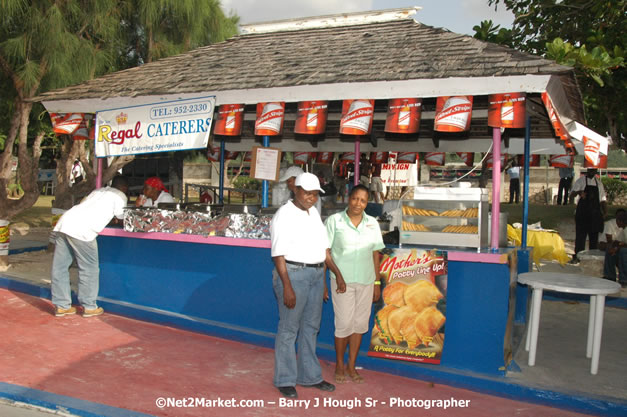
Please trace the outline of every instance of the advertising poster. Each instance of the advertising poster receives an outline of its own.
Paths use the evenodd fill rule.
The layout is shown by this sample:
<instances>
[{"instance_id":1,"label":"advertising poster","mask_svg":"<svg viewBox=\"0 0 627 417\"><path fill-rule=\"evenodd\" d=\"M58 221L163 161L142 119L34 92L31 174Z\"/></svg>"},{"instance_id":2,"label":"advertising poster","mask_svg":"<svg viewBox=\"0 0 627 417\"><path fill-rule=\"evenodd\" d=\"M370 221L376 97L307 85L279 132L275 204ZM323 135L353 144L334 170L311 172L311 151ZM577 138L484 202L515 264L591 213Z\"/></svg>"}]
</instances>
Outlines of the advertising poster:
<instances>
[{"instance_id":1,"label":"advertising poster","mask_svg":"<svg viewBox=\"0 0 627 417\"><path fill-rule=\"evenodd\" d=\"M97 112L96 117L96 137L95 152L97 157L103 157L176 151L206 148L212 124L215 104L215 96L188 99L127 107Z\"/></svg>"},{"instance_id":2,"label":"advertising poster","mask_svg":"<svg viewBox=\"0 0 627 417\"><path fill-rule=\"evenodd\" d=\"M497 94L489 95L488 126L492 127L513 128L525 128L525 102L526 98L525 93L508 93L506 94Z\"/></svg>"},{"instance_id":3,"label":"advertising poster","mask_svg":"<svg viewBox=\"0 0 627 417\"><path fill-rule=\"evenodd\" d=\"M52 124L54 133L59 134L71 134L75 132L80 126L83 119L83 113L50 113L51 122Z\"/></svg>"},{"instance_id":4,"label":"advertising poster","mask_svg":"<svg viewBox=\"0 0 627 417\"><path fill-rule=\"evenodd\" d=\"M422 100L418 98L406 98L404 99L393 99L389 100L388 109L384 131L392 133L418 133L420 121Z\"/></svg>"},{"instance_id":5,"label":"advertising poster","mask_svg":"<svg viewBox=\"0 0 627 417\"><path fill-rule=\"evenodd\" d=\"M368 356L436 364L440 363L445 337L447 277L448 268L446 252L438 250L404 249L383 249L380 268L382 279L382 300L375 309L374 322Z\"/></svg>"},{"instance_id":6,"label":"advertising poster","mask_svg":"<svg viewBox=\"0 0 627 417\"><path fill-rule=\"evenodd\" d=\"M255 135L264 136L277 136L281 134L283 126L285 107L285 102L268 102L266 103L258 103L256 111Z\"/></svg>"},{"instance_id":7,"label":"advertising poster","mask_svg":"<svg viewBox=\"0 0 627 417\"><path fill-rule=\"evenodd\" d=\"M443 152L429 152L425 154L425 159L424 159L426 164L432 166L441 166L445 165L445 153Z\"/></svg>"},{"instance_id":8,"label":"advertising poster","mask_svg":"<svg viewBox=\"0 0 627 417\"><path fill-rule=\"evenodd\" d=\"M245 104L228 104L219 106L214 127L214 134L218 135L235 136L241 135L243 125Z\"/></svg>"},{"instance_id":9,"label":"advertising poster","mask_svg":"<svg viewBox=\"0 0 627 417\"><path fill-rule=\"evenodd\" d=\"M434 124L434 130L440 132L461 132L470 130L472 110L473 96L443 96L436 99L436 112Z\"/></svg>"},{"instance_id":10,"label":"advertising poster","mask_svg":"<svg viewBox=\"0 0 627 417\"><path fill-rule=\"evenodd\" d=\"M344 100L343 103L342 114L340 124L340 134L361 135L369 134L371 130L374 111L374 100Z\"/></svg>"},{"instance_id":11,"label":"advertising poster","mask_svg":"<svg viewBox=\"0 0 627 417\"><path fill-rule=\"evenodd\" d=\"M308 134L315 135L324 134L326 127L328 101L305 101L298 103L298 109L295 123L294 132L298 134Z\"/></svg>"}]
</instances>

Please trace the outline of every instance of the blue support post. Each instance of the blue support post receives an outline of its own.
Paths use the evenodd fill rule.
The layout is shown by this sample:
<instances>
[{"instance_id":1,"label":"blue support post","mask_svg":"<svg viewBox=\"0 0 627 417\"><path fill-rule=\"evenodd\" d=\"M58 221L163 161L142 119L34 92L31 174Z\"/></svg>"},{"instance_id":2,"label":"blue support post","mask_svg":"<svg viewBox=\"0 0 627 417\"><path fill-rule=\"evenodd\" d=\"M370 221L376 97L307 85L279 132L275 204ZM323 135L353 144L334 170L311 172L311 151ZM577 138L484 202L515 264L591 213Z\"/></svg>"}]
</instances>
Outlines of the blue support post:
<instances>
[{"instance_id":1,"label":"blue support post","mask_svg":"<svg viewBox=\"0 0 627 417\"><path fill-rule=\"evenodd\" d=\"M224 165L225 157L225 145L224 141L221 141L220 150L220 163L219 176L220 174L219 183L219 203L222 204L224 203L224 175L225 163Z\"/></svg>"}]
</instances>

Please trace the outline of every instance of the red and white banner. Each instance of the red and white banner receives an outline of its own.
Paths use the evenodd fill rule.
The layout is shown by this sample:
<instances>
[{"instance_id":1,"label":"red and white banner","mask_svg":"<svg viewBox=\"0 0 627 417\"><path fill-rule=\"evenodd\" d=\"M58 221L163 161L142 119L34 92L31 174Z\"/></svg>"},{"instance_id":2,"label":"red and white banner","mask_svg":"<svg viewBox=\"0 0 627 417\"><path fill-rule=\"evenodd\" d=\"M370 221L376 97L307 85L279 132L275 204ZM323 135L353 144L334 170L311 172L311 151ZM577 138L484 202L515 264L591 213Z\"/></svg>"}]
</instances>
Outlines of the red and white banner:
<instances>
[{"instance_id":1,"label":"red and white banner","mask_svg":"<svg viewBox=\"0 0 627 417\"><path fill-rule=\"evenodd\" d=\"M457 152L457 154L463 161L466 165L467 166L473 166L474 164L474 153L472 152Z\"/></svg>"},{"instance_id":2,"label":"red and white banner","mask_svg":"<svg viewBox=\"0 0 627 417\"><path fill-rule=\"evenodd\" d=\"M574 163L574 155L561 154L563 155L550 155L549 162L550 166L560 168L572 168Z\"/></svg>"},{"instance_id":3,"label":"red and white banner","mask_svg":"<svg viewBox=\"0 0 627 417\"><path fill-rule=\"evenodd\" d=\"M346 152L341 154L340 159L341 162L354 162L355 158L355 153L353 152Z\"/></svg>"},{"instance_id":4,"label":"red and white banner","mask_svg":"<svg viewBox=\"0 0 627 417\"><path fill-rule=\"evenodd\" d=\"M529 166L531 166L535 167L540 166L540 155L538 154L531 154L530 157ZM518 166L523 167L524 165L524 155L518 155L517 160L517 162Z\"/></svg>"},{"instance_id":5,"label":"red and white banner","mask_svg":"<svg viewBox=\"0 0 627 417\"><path fill-rule=\"evenodd\" d=\"M258 103L256 111L255 135L264 136L277 136L281 134L283 125L285 104L284 102L269 102L265 103Z\"/></svg>"},{"instance_id":6,"label":"red and white banner","mask_svg":"<svg viewBox=\"0 0 627 417\"><path fill-rule=\"evenodd\" d=\"M333 162L334 154L333 152L320 152L316 153L316 160L315 158L316 163L325 164L330 164Z\"/></svg>"},{"instance_id":7,"label":"red and white banner","mask_svg":"<svg viewBox=\"0 0 627 417\"><path fill-rule=\"evenodd\" d=\"M473 100L473 96L445 96L437 98L436 105L436 113L434 125L434 130L440 132L460 132L469 130L471 121L472 108Z\"/></svg>"},{"instance_id":8,"label":"red and white banner","mask_svg":"<svg viewBox=\"0 0 627 417\"><path fill-rule=\"evenodd\" d=\"M210 147L207 151L207 159L210 161L215 162L219 162L220 160L220 147ZM235 159L239 157L240 152L235 152L225 151L225 160L231 160Z\"/></svg>"},{"instance_id":9,"label":"red and white banner","mask_svg":"<svg viewBox=\"0 0 627 417\"><path fill-rule=\"evenodd\" d=\"M327 101L304 101L298 103L298 107L295 124L294 132L298 134L311 134L316 135L324 133L326 128L327 114L327 109L328 105Z\"/></svg>"},{"instance_id":10,"label":"red and white banner","mask_svg":"<svg viewBox=\"0 0 627 417\"><path fill-rule=\"evenodd\" d=\"M385 127L385 132L396 133L416 133L419 129L422 99L416 98L405 98L401 99L390 99L389 101Z\"/></svg>"},{"instance_id":11,"label":"red and white banner","mask_svg":"<svg viewBox=\"0 0 627 417\"><path fill-rule=\"evenodd\" d=\"M84 114L83 120L81 122L78 128L72 135L72 140L93 140L95 136L95 125L93 122L93 114Z\"/></svg>"},{"instance_id":12,"label":"red and white banner","mask_svg":"<svg viewBox=\"0 0 627 417\"><path fill-rule=\"evenodd\" d=\"M595 167L598 165L599 161L601 143L595 139L585 136L583 137L584 147L584 155L585 159L591 166Z\"/></svg>"},{"instance_id":13,"label":"red and white banner","mask_svg":"<svg viewBox=\"0 0 627 417\"><path fill-rule=\"evenodd\" d=\"M416 162L417 160L417 155L419 155L415 152L399 152L397 153L396 162L399 163L408 163L412 164Z\"/></svg>"},{"instance_id":14,"label":"red and white banner","mask_svg":"<svg viewBox=\"0 0 627 417\"><path fill-rule=\"evenodd\" d=\"M236 136L240 136L242 132L245 104L227 104L219 106L217 117L215 121L214 134L217 135Z\"/></svg>"},{"instance_id":15,"label":"red and white banner","mask_svg":"<svg viewBox=\"0 0 627 417\"><path fill-rule=\"evenodd\" d=\"M593 165L587 158L584 158L584 168L589 168L606 169L607 167L607 156L601 154L600 153L598 163Z\"/></svg>"},{"instance_id":16,"label":"red and white banner","mask_svg":"<svg viewBox=\"0 0 627 417\"><path fill-rule=\"evenodd\" d=\"M315 156L315 152L294 152L293 157L294 164L305 164L311 161Z\"/></svg>"},{"instance_id":17,"label":"red and white banner","mask_svg":"<svg viewBox=\"0 0 627 417\"><path fill-rule=\"evenodd\" d=\"M425 154L424 162L428 165L433 166L443 166L445 163L445 153L443 152L429 152Z\"/></svg>"},{"instance_id":18,"label":"red and white banner","mask_svg":"<svg viewBox=\"0 0 627 417\"><path fill-rule=\"evenodd\" d=\"M492 168L493 166L493 153L489 153L487 158L486 161L488 168ZM501 154L500 157L500 162L501 168L503 167L506 160L507 160L508 156L507 154Z\"/></svg>"},{"instance_id":19,"label":"red and white banner","mask_svg":"<svg viewBox=\"0 0 627 417\"><path fill-rule=\"evenodd\" d=\"M525 93L507 93L505 94L497 94L489 95L488 126L492 127L511 128L525 128L525 104L526 98Z\"/></svg>"},{"instance_id":20,"label":"red and white banner","mask_svg":"<svg viewBox=\"0 0 627 417\"><path fill-rule=\"evenodd\" d=\"M83 113L50 113L50 116L54 133L61 134L73 134L80 126L83 119Z\"/></svg>"},{"instance_id":21,"label":"red and white banner","mask_svg":"<svg viewBox=\"0 0 627 417\"><path fill-rule=\"evenodd\" d=\"M344 100L343 102L342 115L340 123L340 128L339 132L342 134L357 135L365 135L370 133L372 125L374 110L374 100L366 100L360 99L358 100Z\"/></svg>"},{"instance_id":22,"label":"red and white banner","mask_svg":"<svg viewBox=\"0 0 627 417\"><path fill-rule=\"evenodd\" d=\"M387 163L389 158L389 153L387 152L371 152L370 155L370 161L372 164L376 164Z\"/></svg>"},{"instance_id":23,"label":"red and white banner","mask_svg":"<svg viewBox=\"0 0 627 417\"><path fill-rule=\"evenodd\" d=\"M549 96L545 91L541 95L542 100L544 104L556 134L560 139L565 140L569 137L566 129L563 124L560 120Z\"/></svg>"}]
</instances>

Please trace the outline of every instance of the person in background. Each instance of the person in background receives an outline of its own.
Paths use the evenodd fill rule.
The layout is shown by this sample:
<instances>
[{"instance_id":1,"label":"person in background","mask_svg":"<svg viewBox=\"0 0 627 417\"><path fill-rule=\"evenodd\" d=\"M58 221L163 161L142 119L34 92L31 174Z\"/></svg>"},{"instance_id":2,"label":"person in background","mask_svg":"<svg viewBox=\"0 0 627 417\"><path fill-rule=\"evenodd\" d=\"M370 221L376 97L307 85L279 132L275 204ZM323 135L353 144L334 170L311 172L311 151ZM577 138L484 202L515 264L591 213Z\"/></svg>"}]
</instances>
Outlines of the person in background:
<instances>
[{"instance_id":1,"label":"person in background","mask_svg":"<svg viewBox=\"0 0 627 417\"><path fill-rule=\"evenodd\" d=\"M318 211L312 208L322 190L317 177L309 173L302 173L296 177L294 197L278 209L271 222L271 254L275 267L273 271L273 288L278 303L279 319L275 342L275 358L273 384L284 397L297 398L296 384L329 392L335 390L335 386L323 380L320 363L316 355L316 343L321 321L324 286L324 264L342 280L341 273L330 255L328 237ZM298 356L295 347L296 341L298 345Z\"/></svg>"},{"instance_id":2,"label":"person in background","mask_svg":"<svg viewBox=\"0 0 627 417\"><path fill-rule=\"evenodd\" d=\"M599 233L603 231L604 223L604 219L606 212L606 203L607 197L602 182L596 178L597 169L593 168L589 168L584 176L582 176L574 183L571 194L571 198L579 197L576 210L575 219L576 232L575 247L575 254L571 262L574 263L578 262L577 253L585 249L586 238L589 238L589 249L597 249Z\"/></svg>"},{"instance_id":3,"label":"person in background","mask_svg":"<svg viewBox=\"0 0 627 417\"><path fill-rule=\"evenodd\" d=\"M616 217L605 222L603 232L599 238L599 248L605 251L604 268L604 277L612 281L616 281L616 269L618 266L619 272L619 281L622 287L627 287L627 245L625 239L625 233L624 229L627 224L627 212L623 209L616 210Z\"/></svg>"},{"instance_id":4,"label":"person in background","mask_svg":"<svg viewBox=\"0 0 627 417\"><path fill-rule=\"evenodd\" d=\"M322 206L327 207L334 205L337 194L337 190L335 185L333 181L327 181L322 171L318 171L316 174L320 182L321 187L324 195L318 198L322 201ZM320 211L321 215L323 213Z\"/></svg>"},{"instance_id":5,"label":"person in background","mask_svg":"<svg viewBox=\"0 0 627 417\"><path fill-rule=\"evenodd\" d=\"M384 200L385 191L383 183L381 177L382 164L371 164L371 177L370 190L373 195L375 202L379 204L383 204Z\"/></svg>"},{"instance_id":6,"label":"person in background","mask_svg":"<svg viewBox=\"0 0 627 417\"><path fill-rule=\"evenodd\" d=\"M335 379L337 383L345 382L347 373L353 382L360 383L364 381L356 369L356 361L363 334L368 331L372 303L377 301L381 296L379 267L380 259L379 251L385 247L378 221L364 212L369 200L369 190L363 185L359 184L352 189L349 195L347 210L331 215L326 221L327 234L331 247L331 256L336 262L342 274L341 281L332 271L330 283L334 311L336 360ZM344 357L348 345L348 363L344 366ZM345 283L345 292L339 289ZM325 299L329 297L325 292Z\"/></svg>"},{"instance_id":7,"label":"person in background","mask_svg":"<svg viewBox=\"0 0 627 417\"><path fill-rule=\"evenodd\" d=\"M368 189L370 188L370 180L371 168L370 163L362 154L362 158L360 160L360 181L359 183L364 186Z\"/></svg>"},{"instance_id":8,"label":"person in background","mask_svg":"<svg viewBox=\"0 0 627 417\"><path fill-rule=\"evenodd\" d=\"M173 203L176 201L167 190L161 179L158 177L151 177L145 180L142 194L137 198L135 203L136 207L157 207L159 203Z\"/></svg>"},{"instance_id":9,"label":"person in background","mask_svg":"<svg viewBox=\"0 0 627 417\"><path fill-rule=\"evenodd\" d=\"M507 173L510 179L509 194L509 202L511 205L514 201L517 205L519 203L520 185L520 167L515 165L514 165L507 169Z\"/></svg>"},{"instance_id":10,"label":"person in background","mask_svg":"<svg viewBox=\"0 0 627 417\"><path fill-rule=\"evenodd\" d=\"M282 201L280 205L282 205L290 199L294 199L296 188L295 181L298 175L304 173L303 169L295 165L288 168L285 172L278 180L282 182L286 182L288 188L290 192L290 195L288 199L284 201ZM314 205L314 206L318 211L319 215L322 211L322 206L321 199L318 197Z\"/></svg>"},{"instance_id":11,"label":"person in background","mask_svg":"<svg viewBox=\"0 0 627 417\"><path fill-rule=\"evenodd\" d=\"M557 205L567 205L568 201L569 193L572 185L572 181L574 176L574 170L571 166L570 168L559 168L559 174L560 178L557 199Z\"/></svg>"},{"instance_id":12,"label":"person in background","mask_svg":"<svg viewBox=\"0 0 627 417\"><path fill-rule=\"evenodd\" d=\"M127 203L128 183L126 177L119 175L113 178L111 186L98 189L93 191L79 204L73 207L63 214L54 228L55 236L55 248L52 265L51 278L51 288L52 302L55 308L55 316L59 317L76 314L77 309L71 305L71 296L69 268L75 259L79 269L78 300L83 309L83 317L89 317L101 315L105 311L96 303L99 287L99 265L97 236L114 217L123 219L123 210Z\"/></svg>"}]
</instances>

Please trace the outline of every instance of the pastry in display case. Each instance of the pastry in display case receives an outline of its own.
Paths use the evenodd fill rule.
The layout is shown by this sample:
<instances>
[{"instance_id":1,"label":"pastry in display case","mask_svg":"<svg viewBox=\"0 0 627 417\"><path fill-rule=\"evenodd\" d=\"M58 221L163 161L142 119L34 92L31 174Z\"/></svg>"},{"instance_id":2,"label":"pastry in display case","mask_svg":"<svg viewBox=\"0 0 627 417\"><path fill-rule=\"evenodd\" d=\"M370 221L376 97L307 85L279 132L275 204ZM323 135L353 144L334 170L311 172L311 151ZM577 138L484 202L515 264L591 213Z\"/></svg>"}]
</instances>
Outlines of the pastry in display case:
<instances>
[{"instance_id":1,"label":"pastry in display case","mask_svg":"<svg viewBox=\"0 0 627 417\"><path fill-rule=\"evenodd\" d=\"M457 188L415 187L413 199L399 201L402 214L399 229L400 244L406 243L424 246L445 246L483 248L488 246L488 191L480 188Z\"/></svg>"}]
</instances>

